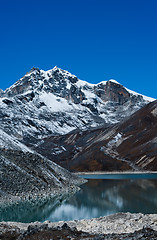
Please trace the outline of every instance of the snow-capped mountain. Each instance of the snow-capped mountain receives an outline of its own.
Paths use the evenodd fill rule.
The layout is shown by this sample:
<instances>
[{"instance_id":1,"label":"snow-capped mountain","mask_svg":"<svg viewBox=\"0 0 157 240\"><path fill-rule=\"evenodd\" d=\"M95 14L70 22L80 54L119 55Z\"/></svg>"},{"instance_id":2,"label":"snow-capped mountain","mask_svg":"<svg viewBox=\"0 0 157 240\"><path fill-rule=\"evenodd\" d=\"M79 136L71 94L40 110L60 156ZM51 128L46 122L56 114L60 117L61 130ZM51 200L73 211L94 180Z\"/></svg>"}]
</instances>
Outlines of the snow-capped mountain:
<instances>
[{"instance_id":1,"label":"snow-capped mountain","mask_svg":"<svg viewBox=\"0 0 157 240\"><path fill-rule=\"evenodd\" d=\"M82 170L122 170L131 168L127 161L134 162L132 151L130 154L129 160L125 161L126 155L125 149L131 150L133 141L126 146L127 134L126 130L131 131L129 137L132 138L132 129L138 129L134 132L135 138L135 148L141 134L138 130L142 126L140 131L145 131L146 127L142 122L146 120L151 123L147 126L148 131L155 133L156 125L152 128L152 120L149 121L148 116L140 118L138 114L130 119L130 115L145 105L153 100L129 90L114 80L105 81L98 84L91 84L81 80L68 72L57 67L51 70L45 71L34 68L12 86L4 91L0 90L0 178L0 187L2 195L10 194L13 195L19 194L23 191L39 192L41 188L46 189L57 187L63 187L80 181L67 171L56 165L53 161L71 170L79 171ZM145 164L147 158L149 163L148 170L151 163L151 169L155 168L155 163L156 158L151 159L151 156L145 156L145 152L138 156L141 146L140 144L135 157L139 162L134 164L139 166L139 163ZM156 115L156 101L152 112ZM123 141L121 145L116 146L115 142L121 143L121 138ZM115 145L117 149L112 149ZM152 143L156 142L155 138Z\"/></svg>"},{"instance_id":2,"label":"snow-capped mountain","mask_svg":"<svg viewBox=\"0 0 157 240\"><path fill-rule=\"evenodd\" d=\"M41 139L49 135L56 135L65 134L76 129L85 130L91 128L117 123L125 117L130 115L153 99L142 96L125 88L114 80L105 81L98 84L93 84L80 80L74 75L55 66L52 70L45 71L34 68L12 86L4 91L0 91L0 121L1 129L11 136L24 143L36 143Z\"/></svg>"}]
</instances>

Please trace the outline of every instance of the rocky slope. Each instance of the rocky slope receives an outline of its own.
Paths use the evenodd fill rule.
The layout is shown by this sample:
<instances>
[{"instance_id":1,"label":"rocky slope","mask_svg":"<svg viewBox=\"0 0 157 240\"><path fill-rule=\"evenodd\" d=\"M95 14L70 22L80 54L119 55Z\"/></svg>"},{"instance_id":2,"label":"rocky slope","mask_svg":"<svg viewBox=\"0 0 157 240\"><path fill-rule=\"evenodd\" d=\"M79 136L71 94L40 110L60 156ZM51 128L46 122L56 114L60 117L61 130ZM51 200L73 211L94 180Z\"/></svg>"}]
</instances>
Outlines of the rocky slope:
<instances>
[{"instance_id":1,"label":"rocky slope","mask_svg":"<svg viewBox=\"0 0 157 240\"><path fill-rule=\"evenodd\" d=\"M10 202L15 200L28 199L37 197L45 197L49 195L54 195L56 189L56 193L62 189L75 188L75 185L78 185L82 183L81 179L80 179L66 170L44 157L31 150L23 144L21 143L14 137L9 136L9 135L1 130L0 139L0 202Z\"/></svg>"},{"instance_id":2,"label":"rocky slope","mask_svg":"<svg viewBox=\"0 0 157 240\"><path fill-rule=\"evenodd\" d=\"M157 171L157 139L156 135L157 129L157 101L154 101L145 106L131 116L125 119L120 123L114 125L106 129L103 127L92 130L83 131L83 132L78 131L60 136L52 136L44 139L34 148L39 152L68 169L75 171L102 171L125 170L148 170ZM50 152L46 152L48 148Z\"/></svg>"},{"instance_id":3,"label":"rocky slope","mask_svg":"<svg viewBox=\"0 0 157 240\"><path fill-rule=\"evenodd\" d=\"M0 91L0 125L2 130L25 144L35 144L42 138L51 135L58 135L65 134L76 129L84 130L100 126L107 126L120 121L125 117L136 111L150 101L152 101L152 99L142 96L127 89L115 81L111 80L97 84L91 84L80 80L75 76L66 71L54 66L53 70L45 71L34 68L12 86L4 91Z\"/></svg>"}]
</instances>

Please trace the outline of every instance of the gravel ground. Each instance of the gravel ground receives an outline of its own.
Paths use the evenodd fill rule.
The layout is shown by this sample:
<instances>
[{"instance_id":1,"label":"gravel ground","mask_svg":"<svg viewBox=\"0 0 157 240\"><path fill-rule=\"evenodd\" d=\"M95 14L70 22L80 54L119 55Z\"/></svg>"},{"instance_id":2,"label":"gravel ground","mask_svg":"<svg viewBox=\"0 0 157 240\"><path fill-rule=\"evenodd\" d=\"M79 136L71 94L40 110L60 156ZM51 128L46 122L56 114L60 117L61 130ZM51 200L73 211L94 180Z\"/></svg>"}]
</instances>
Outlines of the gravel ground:
<instances>
[{"instance_id":1,"label":"gravel ground","mask_svg":"<svg viewBox=\"0 0 157 240\"><path fill-rule=\"evenodd\" d=\"M112 215L95 219L64 222L63 221L54 223L47 221L43 223L35 222L30 224L10 222L0 222L0 239L11 240L23 240L27 239L34 240L50 240L54 240L61 239L59 240L74 239L89 239L100 240L104 239L109 240L123 239L128 240L146 239L150 240L157 239L157 214L148 214L144 215L142 214L119 213Z\"/></svg>"}]
</instances>

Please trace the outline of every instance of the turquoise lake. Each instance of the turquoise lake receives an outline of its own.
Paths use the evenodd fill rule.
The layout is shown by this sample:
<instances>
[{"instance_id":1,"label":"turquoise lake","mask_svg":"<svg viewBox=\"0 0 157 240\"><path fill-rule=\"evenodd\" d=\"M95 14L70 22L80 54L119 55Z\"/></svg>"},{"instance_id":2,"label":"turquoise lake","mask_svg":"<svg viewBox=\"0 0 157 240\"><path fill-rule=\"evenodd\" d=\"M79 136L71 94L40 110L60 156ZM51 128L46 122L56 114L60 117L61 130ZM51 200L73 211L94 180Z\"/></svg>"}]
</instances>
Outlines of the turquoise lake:
<instances>
[{"instance_id":1,"label":"turquoise lake","mask_svg":"<svg viewBox=\"0 0 157 240\"><path fill-rule=\"evenodd\" d=\"M4 209L0 207L0 221L18 221L22 222L43 221L47 220L54 221L68 220L81 219L87 219L95 217L105 216L111 214L119 212L144 213L157 213L157 174L101 174L96 175L91 174L87 175L83 175L82 177L89 178L88 182L81 186L81 190L73 195L71 196L64 196L63 198L51 200L47 200L44 204L37 202L32 205L29 203L21 203Z\"/></svg>"}]
</instances>

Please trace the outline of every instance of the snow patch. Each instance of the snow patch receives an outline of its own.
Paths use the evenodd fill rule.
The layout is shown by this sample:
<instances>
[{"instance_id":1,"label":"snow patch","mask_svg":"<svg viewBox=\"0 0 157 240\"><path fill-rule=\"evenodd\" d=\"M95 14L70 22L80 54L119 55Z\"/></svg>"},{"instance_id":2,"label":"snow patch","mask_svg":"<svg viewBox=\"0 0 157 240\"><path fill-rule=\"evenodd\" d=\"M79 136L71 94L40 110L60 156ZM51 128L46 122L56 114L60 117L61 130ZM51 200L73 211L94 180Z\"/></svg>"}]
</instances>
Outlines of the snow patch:
<instances>
[{"instance_id":1,"label":"snow patch","mask_svg":"<svg viewBox=\"0 0 157 240\"><path fill-rule=\"evenodd\" d=\"M120 133L118 133L110 142L109 140L108 146L111 146L116 145L117 147L118 141L122 138L122 134Z\"/></svg>"},{"instance_id":2,"label":"snow patch","mask_svg":"<svg viewBox=\"0 0 157 240\"><path fill-rule=\"evenodd\" d=\"M77 83L75 83L77 87L81 88L80 87L88 86L93 88L96 84L89 83L83 80L78 80Z\"/></svg>"},{"instance_id":3,"label":"snow patch","mask_svg":"<svg viewBox=\"0 0 157 240\"><path fill-rule=\"evenodd\" d=\"M49 93L43 92L41 96L40 95L40 100L44 102L52 112L60 112L70 110L74 109L73 108L71 104L70 106L66 99L58 97L51 93Z\"/></svg>"},{"instance_id":4,"label":"snow patch","mask_svg":"<svg viewBox=\"0 0 157 240\"><path fill-rule=\"evenodd\" d=\"M33 152L30 149L23 144L18 141L15 137L10 136L6 133L0 129L0 148L4 148L11 149L20 150L26 152Z\"/></svg>"}]
</instances>

